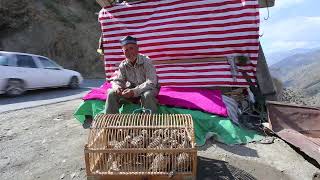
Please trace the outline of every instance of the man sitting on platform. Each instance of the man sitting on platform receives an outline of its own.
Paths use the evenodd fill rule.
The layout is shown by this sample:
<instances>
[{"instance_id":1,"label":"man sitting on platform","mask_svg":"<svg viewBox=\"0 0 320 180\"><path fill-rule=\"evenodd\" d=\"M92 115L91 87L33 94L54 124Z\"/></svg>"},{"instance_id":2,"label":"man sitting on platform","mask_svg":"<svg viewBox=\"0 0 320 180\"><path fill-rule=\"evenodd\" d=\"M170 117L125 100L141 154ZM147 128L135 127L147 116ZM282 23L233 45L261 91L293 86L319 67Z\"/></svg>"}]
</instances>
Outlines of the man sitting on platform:
<instances>
[{"instance_id":1,"label":"man sitting on platform","mask_svg":"<svg viewBox=\"0 0 320 180\"><path fill-rule=\"evenodd\" d=\"M130 101L139 99L141 103L143 108L150 109L152 113L157 113L157 101L156 97L159 92L159 85L157 77L155 68L149 58L139 53L139 48L137 44L137 39L130 36L128 36L120 40L123 52L126 58L119 66L116 76L112 78L111 85L112 83L112 88L107 92L106 109L106 113L114 114L119 112L120 102L122 98L126 99Z\"/></svg>"}]
</instances>

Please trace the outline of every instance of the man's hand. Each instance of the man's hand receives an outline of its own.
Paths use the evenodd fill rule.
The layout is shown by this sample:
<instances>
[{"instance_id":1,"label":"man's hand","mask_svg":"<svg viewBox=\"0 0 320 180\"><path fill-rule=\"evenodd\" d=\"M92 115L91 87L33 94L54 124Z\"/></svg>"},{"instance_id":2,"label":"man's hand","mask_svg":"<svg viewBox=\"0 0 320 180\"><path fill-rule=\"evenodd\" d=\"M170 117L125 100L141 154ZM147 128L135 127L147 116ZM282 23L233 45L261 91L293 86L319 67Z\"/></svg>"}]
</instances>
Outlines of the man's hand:
<instances>
[{"instance_id":1,"label":"man's hand","mask_svg":"<svg viewBox=\"0 0 320 180\"><path fill-rule=\"evenodd\" d=\"M122 96L126 98L132 98L134 95L134 91L131 89L126 89L122 92Z\"/></svg>"},{"instance_id":2,"label":"man's hand","mask_svg":"<svg viewBox=\"0 0 320 180\"><path fill-rule=\"evenodd\" d=\"M119 87L120 88L118 88L115 90L117 95L120 95L121 96L123 92L123 89Z\"/></svg>"}]
</instances>

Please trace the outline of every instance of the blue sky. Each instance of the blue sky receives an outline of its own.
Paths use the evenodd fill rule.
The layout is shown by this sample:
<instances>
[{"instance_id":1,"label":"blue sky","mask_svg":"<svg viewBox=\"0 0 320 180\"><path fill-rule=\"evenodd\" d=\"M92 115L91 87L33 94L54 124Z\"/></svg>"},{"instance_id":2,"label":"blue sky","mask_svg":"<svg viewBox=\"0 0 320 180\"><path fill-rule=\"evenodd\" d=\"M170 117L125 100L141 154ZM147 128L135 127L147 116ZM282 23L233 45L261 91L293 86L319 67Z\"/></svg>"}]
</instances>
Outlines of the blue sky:
<instances>
[{"instance_id":1,"label":"blue sky","mask_svg":"<svg viewBox=\"0 0 320 180\"><path fill-rule=\"evenodd\" d=\"M265 53L267 57L272 53L284 51L288 51L299 48L303 48L308 49L313 48L320 47L320 0L275 0L275 7L269 8L270 16L268 20L264 20L267 16L267 8L260 9L260 35L264 35L259 39L262 45Z\"/></svg>"}]
</instances>

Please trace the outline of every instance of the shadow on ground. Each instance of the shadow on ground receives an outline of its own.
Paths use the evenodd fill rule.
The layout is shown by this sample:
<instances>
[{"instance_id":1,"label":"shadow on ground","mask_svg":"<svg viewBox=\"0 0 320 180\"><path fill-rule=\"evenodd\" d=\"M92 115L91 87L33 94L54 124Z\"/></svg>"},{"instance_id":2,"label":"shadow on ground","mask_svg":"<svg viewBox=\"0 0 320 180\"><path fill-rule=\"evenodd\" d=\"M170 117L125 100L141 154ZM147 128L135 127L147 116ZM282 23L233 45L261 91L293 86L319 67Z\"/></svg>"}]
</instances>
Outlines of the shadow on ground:
<instances>
[{"instance_id":1,"label":"shadow on ground","mask_svg":"<svg viewBox=\"0 0 320 180\"><path fill-rule=\"evenodd\" d=\"M211 159L203 157L198 157L198 159L197 180L255 180L257 179L247 172L231 165L227 162L218 160Z\"/></svg>"},{"instance_id":2,"label":"shadow on ground","mask_svg":"<svg viewBox=\"0 0 320 180\"><path fill-rule=\"evenodd\" d=\"M232 145L234 146L227 145L220 143L216 143L217 146L229 152L240 156L251 157L259 157L259 156L256 150L242 145Z\"/></svg>"},{"instance_id":3,"label":"shadow on ground","mask_svg":"<svg viewBox=\"0 0 320 180\"><path fill-rule=\"evenodd\" d=\"M202 151L206 151L207 149L212 147L212 144L214 144L218 147L233 154L240 155L238 156L251 157L260 157L255 149L252 149L243 145L227 145L216 141L212 139L210 139L206 144L200 147L197 148Z\"/></svg>"}]
</instances>

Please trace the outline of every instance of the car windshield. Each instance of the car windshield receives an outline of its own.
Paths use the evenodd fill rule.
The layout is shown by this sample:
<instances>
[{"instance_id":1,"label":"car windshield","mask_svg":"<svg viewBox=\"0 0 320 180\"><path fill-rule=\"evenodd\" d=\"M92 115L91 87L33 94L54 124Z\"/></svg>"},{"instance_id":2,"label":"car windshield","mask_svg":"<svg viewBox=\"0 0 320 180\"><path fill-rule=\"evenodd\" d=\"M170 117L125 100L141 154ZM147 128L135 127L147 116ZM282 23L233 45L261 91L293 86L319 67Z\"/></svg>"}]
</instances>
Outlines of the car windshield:
<instances>
[{"instance_id":1,"label":"car windshield","mask_svg":"<svg viewBox=\"0 0 320 180\"><path fill-rule=\"evenodd\" d=\"M40 61L44 68L54 68L61 69L62 67L53 61L50 60L42 57L37 57L41 60Z\"/></svg>"}]
</instances>

